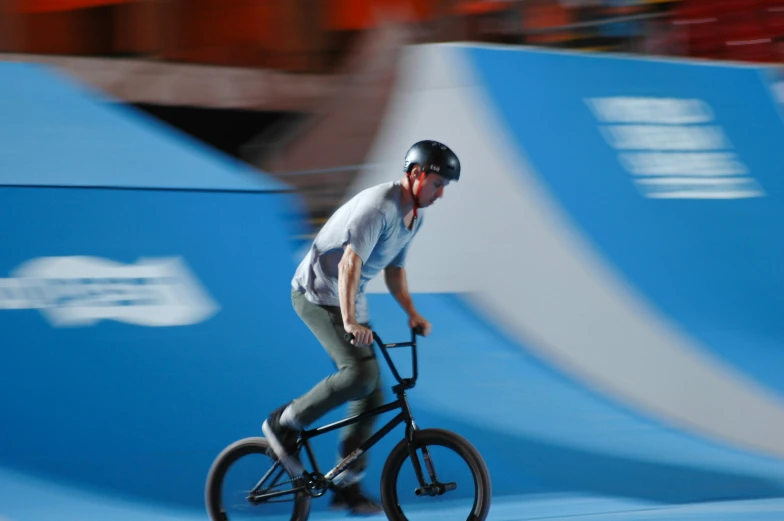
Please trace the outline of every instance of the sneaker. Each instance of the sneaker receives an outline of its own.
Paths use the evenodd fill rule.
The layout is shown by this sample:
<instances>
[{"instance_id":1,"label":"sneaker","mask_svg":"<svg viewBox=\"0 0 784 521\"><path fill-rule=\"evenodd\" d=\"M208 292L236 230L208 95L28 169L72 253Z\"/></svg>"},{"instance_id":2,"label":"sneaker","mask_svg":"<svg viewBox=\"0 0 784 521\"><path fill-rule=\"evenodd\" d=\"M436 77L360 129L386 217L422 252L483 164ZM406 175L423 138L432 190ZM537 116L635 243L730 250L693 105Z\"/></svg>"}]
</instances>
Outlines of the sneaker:
<instances>
[{"instance_id":1,"label":"sneaker","mask_svg":"<svg viewBox=\"0 0 784 521\"><path fill-rule=\"evenodd\" d=\"M383 507L378 503L368 497L361 491L359 483L355 483L344 487L333 487L333 493L330 504L330 508L334 510L339 510L348 509L352 514L359 515L373 515L383 512Z\"/></svg>"},{"instance_id":2,"label":"sneaker","mask_svg":"<svg viewBox=\"0 0 784 521\"><path fill-rule=\"evenodd\" d=\"M293 475L299 475L303 473L304 469L297 455L297 444L300 432L298 430L285 426L280 423L280 418L288 403L272 412L262 425L262 430L269 443L273 453L278 459L286 470Z\"/></svg>"}]
</instances>

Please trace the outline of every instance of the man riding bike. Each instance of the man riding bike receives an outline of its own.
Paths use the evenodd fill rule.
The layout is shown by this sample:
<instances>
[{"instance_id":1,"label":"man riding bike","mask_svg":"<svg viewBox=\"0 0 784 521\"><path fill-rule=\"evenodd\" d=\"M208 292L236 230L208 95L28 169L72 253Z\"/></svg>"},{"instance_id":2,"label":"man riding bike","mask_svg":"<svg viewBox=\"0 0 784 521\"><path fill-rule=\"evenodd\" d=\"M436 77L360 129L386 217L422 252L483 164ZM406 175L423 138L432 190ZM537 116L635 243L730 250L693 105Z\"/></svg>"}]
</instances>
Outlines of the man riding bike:
<instances>
[{"instance_id":1,"label":"man riding bike","mask_svg":"<svg viewBox=\"0 0 784 521\"><path fill-rule=\"evenodd\" d=\"M446 185L460 178L460 163L455 153L444 144L434 141L421 141L414 144L406 154L402 179L377 185L362 191L338 208L318 233L292 280L292 304L298 315L317 338L334 362L338 371L324 379L306 393L272 412L263 424L262 429L273 451L286 469L297 475L304 469L294 453L301 430L338 406L349 402L349 416L359 414L384 404L379 365L375 357L365 290L367 283L383 270L387 288L407 314L410 328L421 328L423 335L429 334L432 325L416 310L407 286L405 262L410 243L422 226L423 216L419 210L430 206L443 195ZM367 457L363 453L339 478L331 504L332 508L347 508L354 514L374 514L382 511L381 506L361 491L359 485L367 465ZM340 435L339 460L348 455L371 435L375 417L343 428ZM350 342L343 338L347 332L353 334L354 340Z\"/></svg>"}]
</instances>

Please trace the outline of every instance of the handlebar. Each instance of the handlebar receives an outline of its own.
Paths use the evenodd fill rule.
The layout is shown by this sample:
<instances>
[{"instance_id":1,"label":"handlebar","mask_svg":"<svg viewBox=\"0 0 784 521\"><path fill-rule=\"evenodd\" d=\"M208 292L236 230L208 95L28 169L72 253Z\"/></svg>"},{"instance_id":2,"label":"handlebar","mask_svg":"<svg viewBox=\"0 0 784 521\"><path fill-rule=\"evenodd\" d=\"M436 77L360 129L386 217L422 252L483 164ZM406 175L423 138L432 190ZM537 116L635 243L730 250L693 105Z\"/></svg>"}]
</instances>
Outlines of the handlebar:
<instances>
[{"instance_id":1,"label":"handlebar","mask_svg":"<svg viewBox=\"0 0 784 521\"><path fill-rule=\"evenodd\" d=\"M379 347L397 382L406 388L410 388L414 386L418 377L418 363L416 349L416 335L422 336L424 331L420 326L411 330L411 342L384 344L377 333L373 330L373 337L375 342ZM412 354L413 378L401 378L387 351L390 348L398 348L401 347L412 347ZM350 342L354 340L354 335L350 333L346 332L343 337Z\"/></svg>"},{"instance_id":2,"label":"handlebar","mask_svg":"<svg viewBox=\"0 0 784 521\"><path fill-rule=\"evenodd\" d=\"M411 345L411 343L399 344L401 343L389 344L383 344L380 338L374 330L373 333L374 341L378 343L381 346L389 348L390 347L405 347ZM422 336L424 331L421 325L416 327L412 329L412 343L415 344L416 340L416 335ZM344 336L345 340L350 342L354 340L354 334L346 332Z\"/></svg>"}]
</instances>

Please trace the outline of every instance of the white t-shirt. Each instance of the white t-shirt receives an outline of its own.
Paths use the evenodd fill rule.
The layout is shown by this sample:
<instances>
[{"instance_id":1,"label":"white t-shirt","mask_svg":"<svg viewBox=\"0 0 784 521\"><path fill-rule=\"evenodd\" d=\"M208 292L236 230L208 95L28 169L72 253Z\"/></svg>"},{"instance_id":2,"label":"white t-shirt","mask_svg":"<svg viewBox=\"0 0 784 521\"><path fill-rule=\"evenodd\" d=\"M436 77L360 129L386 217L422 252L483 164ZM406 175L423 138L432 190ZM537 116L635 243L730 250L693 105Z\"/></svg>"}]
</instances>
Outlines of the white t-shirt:
<instances>
[{"instance_id":1,"label":"white t-shirt","mask_svg":"<svg viewBox=\"0 0 784 521\"><path fill-rule=\"evenodd\" d=\"M423 224L423 212L420 208L412 231L406 228L401 206L402 185L399 180L378 185L364 190L356 195L337 210L324 225L317 235L307 254L298 267L292 281L293 288L302 291L310 302L322 305L339 306L338 279L338 265L343 255L345 245L350 245L363 262L356 304L357 322L362 323L369 322L369 312L364 291L368 282L388 266L404 266L409 244Z\"/></svg>"}]
</instances>

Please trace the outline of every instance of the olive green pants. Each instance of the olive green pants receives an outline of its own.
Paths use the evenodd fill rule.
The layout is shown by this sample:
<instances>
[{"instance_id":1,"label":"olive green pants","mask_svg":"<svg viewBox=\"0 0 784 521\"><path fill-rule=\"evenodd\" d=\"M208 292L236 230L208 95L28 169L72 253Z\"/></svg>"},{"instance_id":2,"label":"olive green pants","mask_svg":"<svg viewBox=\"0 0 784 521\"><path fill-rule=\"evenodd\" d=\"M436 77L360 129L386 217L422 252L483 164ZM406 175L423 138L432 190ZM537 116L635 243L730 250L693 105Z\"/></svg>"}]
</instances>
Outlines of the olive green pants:
<instances>
[{"instance_id":1,"label":"olive green pants","mask_svg":"<svg viewBox=\"0 0 784 521\"><path fill-rule=\"evenodd\" d=\"M345 403L349 403L348 410L349 416L361 413L382 405L384 399L381 387L380 369L373 347L357 347L344 339L345 333L340 308L336 306L322 306L311 303L301 292L294 290L292 294L292 303L296 312L320 342L335 364L337 371L316 384L310 391L292 402L292 412L303 426L311 425L327 413ZM369 438L372 433L375 418L370 418L343 428L340 435L341 446L339 450L339 458L347 455ZM350 467L356 472L362 472L368 464L365 453Z\"/></svg>"}]
</instances>

